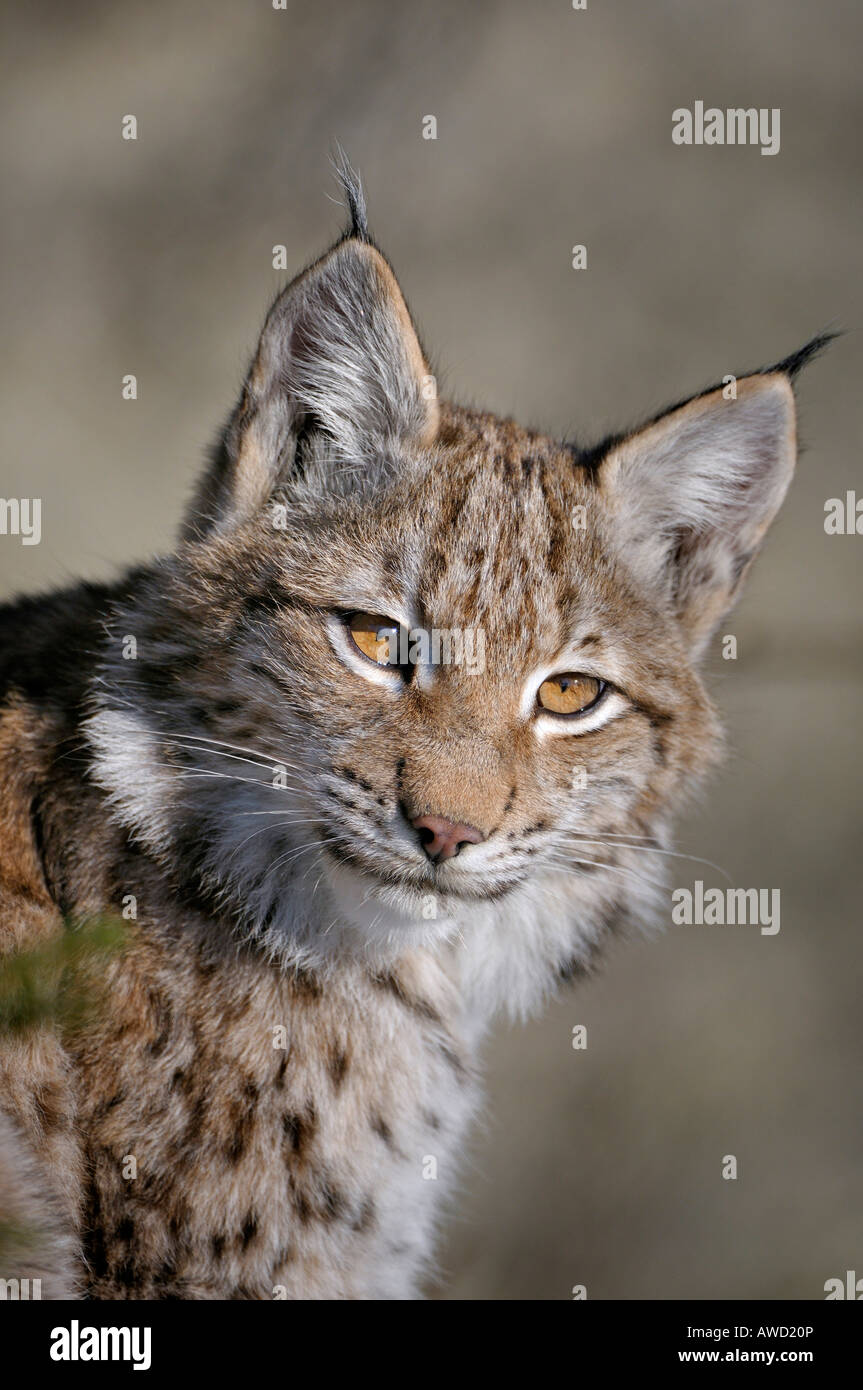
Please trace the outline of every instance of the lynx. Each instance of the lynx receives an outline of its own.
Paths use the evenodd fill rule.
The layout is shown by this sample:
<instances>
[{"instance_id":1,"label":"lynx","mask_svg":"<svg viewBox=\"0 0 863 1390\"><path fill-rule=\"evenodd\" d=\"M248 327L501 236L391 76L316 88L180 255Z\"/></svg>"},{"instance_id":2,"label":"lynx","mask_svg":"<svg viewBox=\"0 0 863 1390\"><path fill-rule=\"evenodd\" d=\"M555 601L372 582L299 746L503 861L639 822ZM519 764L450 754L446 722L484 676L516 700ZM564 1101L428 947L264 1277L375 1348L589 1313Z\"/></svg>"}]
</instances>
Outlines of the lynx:
<instances>
[{"instance_id":1,"label":"lynx","mask_svg":"<svg viewBox=\"0 0 863 1390\"><path fill-rule=\"evenodd\" d=\"M4 1277L42 1278L44 1297L235 1299L403 1299L420 1297L433 1262L434 1233L457 1185L459 1154L478 1099L482 1040L497 1013L524 1018L567 982L588 973L610 934L669 915L660 883L672 815L718 755L721 734L698 668L787 490L795 462L794 376L825 342L821 337L778 364L697 396L590 449L442 400L392 269L369 235L360 183L342 167L351 224L340 240L286 288L271 308L239 399L198 486L174 551L116 580L11 603L2 610L0 753L0 935L5 953L37 951L102 916L125 918L128 939L102 966L103 1005L67 1025L50 1018L0 1046L0 1207L39 1236ZM481 660L433 660L439 633L482 634Z\"/></svg>"}]
</instances>

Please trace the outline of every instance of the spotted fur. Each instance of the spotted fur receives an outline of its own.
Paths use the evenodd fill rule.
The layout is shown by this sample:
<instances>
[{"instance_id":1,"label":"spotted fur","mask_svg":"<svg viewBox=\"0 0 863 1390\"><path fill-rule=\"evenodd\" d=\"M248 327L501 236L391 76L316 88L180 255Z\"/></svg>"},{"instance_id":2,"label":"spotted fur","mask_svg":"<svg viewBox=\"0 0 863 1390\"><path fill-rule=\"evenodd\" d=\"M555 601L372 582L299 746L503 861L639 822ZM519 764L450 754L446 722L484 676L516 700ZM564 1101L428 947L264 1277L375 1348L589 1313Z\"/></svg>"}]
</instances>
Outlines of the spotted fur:
<instances>
[{"instance_id":1,"label":"spotted fur","mask_svg":"<svg viewBox=\"0 0 863 1390\"><path fill-rule=\"evenodd\" d=\"M110 584L17 603L2 611L0 942L7 952L34 946L88 915L126 911L131 939L103 968L107 1006L61 1035L52 1024L2 1048L0 1205L30 1212L42 1235L34 1267L50 1271L51 1291L107 1298L401 1298L417 1296L432 1256L435 1221L457 1188L459 1151L477 1100L478 1045L494 1013L528 1014L564 983L587 972L611 931L657 917L670 817L718 753L718 726L697 666L782 500L794 463L793 360L739 381L736 400L711 391L590 451L436 399L433 378L391 268L369 238L359 189L348 176L352 230L276 300L241 394L171 554ZM483 630L484 673L453 664L418 668L407 683L347 655L342 617L355 609L394 616L412 627ZM589 670L608 683L608 701L590 722L558 724L535 709L537 682L553 670ZM482 839L443 864L428 860L411 822L429 813L472 826Z\"/></svg>"}]
</instances>

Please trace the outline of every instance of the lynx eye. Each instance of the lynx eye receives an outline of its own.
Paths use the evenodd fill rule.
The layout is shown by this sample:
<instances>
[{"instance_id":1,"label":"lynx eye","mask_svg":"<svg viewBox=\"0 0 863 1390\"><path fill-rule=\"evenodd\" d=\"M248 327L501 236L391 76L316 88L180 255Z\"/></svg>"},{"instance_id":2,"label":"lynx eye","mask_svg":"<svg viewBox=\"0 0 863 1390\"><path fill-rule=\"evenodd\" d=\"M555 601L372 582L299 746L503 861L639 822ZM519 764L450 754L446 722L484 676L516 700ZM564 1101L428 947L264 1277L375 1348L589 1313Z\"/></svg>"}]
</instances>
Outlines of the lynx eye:
<instances>
[{"instance_id":1,"label":"lynx eye","mask_svg":"<svg viewBox=\"0 0 863 1390\"><path fill-rule=\"evenodd\" d=\"M395 620L379 615L357 612L347 618L346 625L353 643L363 656L380 666L398 668L400 663L399 652L400 624Z\"/></svg>"},{"instance_id":2,"label":"lynx eye","mask_svg":"<svg viewBox=\"0 0 863 1390\"><path fill-rule=\"evenodd\" d=\"M583 714L598 702L606 690L606 683L598 678L578 673L565 673L552 676L543 681L538 690L537 699L540 708L557 715L568 716Z\"/></svg>"}]
</instances>

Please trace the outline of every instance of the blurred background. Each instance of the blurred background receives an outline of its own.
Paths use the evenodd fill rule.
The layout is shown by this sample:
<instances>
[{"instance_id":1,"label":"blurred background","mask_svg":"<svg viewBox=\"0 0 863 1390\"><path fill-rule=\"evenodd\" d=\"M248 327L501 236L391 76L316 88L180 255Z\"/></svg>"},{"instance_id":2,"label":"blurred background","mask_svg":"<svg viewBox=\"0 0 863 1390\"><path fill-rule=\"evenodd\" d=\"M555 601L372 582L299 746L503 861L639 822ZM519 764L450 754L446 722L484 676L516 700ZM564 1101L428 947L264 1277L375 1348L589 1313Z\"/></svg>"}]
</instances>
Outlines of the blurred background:
<instances>
[{"instance_id":1,"label":"blurred background","mask_svg":"<svg viewBox=\"0 0 863 1390\"><path fill-rule=\"evenodd\" d=\"M393 262L447 393L557 433L593 438L719 379L780 358L827 325L849 330L801 380L802 466L741 607L721 631L738 637L738 660L712 659L711 686L729 727L730 759L680 833L679 849L719 863L737 886L781 889L781 929L681 927L616 948L595 981L569 994L526 1028L499 1028L487 1048L488 1099L445 1233L437 1298L566 1300L577 1283L593 1298L824 1298L824 1280L863 1270L863 949L861 913L861 537L824 534L824 501L863 484L861 469L861 8L851 0L590 0L586 12L556 3L347 3L252 0L32 3L5 10L2 85L2 495L43 498L41 545L0 538L1 595L98 577L169 547L205 447L234 398L266 306L285 277L272 268L272 247L285 244L292 271L322 251L343 222L327 157L339 139L365 180L373 232ZM694 104L781 109L781 152L768 158L755 147L678 147L671 142L671 110ZM681 861L673 884L724 883L714 871ZM137 375L138 400L121 400L121 378ZM587 270L571 269L572 245L587 246ZM571 1049L573 1025L587 1025L588 1049ZM126 114L138 118L138 141L120 139ZM723 1156L737 1156L738 1180L722 1180ZM421 138L426 115L437 117L437 140Z\"/></svg>"}]
</instances>

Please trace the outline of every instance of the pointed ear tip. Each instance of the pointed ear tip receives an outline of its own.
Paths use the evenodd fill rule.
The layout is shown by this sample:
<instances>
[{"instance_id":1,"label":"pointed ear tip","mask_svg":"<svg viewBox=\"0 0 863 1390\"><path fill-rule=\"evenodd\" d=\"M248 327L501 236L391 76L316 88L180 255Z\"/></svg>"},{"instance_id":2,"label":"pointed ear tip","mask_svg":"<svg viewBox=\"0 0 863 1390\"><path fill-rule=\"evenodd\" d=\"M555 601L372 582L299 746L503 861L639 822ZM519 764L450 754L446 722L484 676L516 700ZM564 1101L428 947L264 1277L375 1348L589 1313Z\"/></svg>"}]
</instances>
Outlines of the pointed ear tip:
<instances>
[{"instance_id":1,"label":"pointed ear tip","mask_svg":"<svg viewBox=\"0 0 863 1390\"><path fill-rule=\"evenodd\" d=\"M737 387L738 397L767 397L773 395L781 397L788 408L795 411L796 403L792 379L787 373L777 369L769 369L740 380Z\"/></svg>"},{"instance_id":2,"label":"pointed ear tip","mask_svg":"<svg viewBox=\"0 0 863 1390\"><path fill-rule=\"evenodd\" d=\"M335 244L334 251L345 251L360 258L370 260L384 260L383 255L370 238L357 236L348 230L345 235Z\"/></svg>"},{"instance_id":3,"label":"pointed ear tip","mask_svg":"<svg viewBox=\"0 0 863 1390\"><path fill-rule=\"evenodd\" d=\"M775 431L786 440L788 447L784 452L794 455L797 430L797 403L791 379L787 374L778 371L769 373L760 373L738 382L738 400L748 407L751 426L771 433Z\"/></svg>"},{"instance_id":4,"label":"pointed ear tip","mask_svg":"<svg viewBox=\"0 0 863 1390\"><path fill-rule=\"evenodd\" d=\"M380 249L371 239L347 235L332 248L331 255L345 265L352 265L358 274L374 276L377 287L385 294L401 294L398 278L384 253Z\"/></svg>"}]
</instances>

